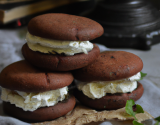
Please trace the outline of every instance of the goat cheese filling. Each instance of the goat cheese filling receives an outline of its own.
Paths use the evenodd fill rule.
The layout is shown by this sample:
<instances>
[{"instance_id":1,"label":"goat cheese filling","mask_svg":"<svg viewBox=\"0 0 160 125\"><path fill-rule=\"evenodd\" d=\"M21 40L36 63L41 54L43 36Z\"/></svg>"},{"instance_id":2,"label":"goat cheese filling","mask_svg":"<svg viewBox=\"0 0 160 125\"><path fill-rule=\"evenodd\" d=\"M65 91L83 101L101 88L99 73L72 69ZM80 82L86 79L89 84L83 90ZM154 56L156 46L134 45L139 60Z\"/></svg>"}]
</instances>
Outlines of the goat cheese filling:
<instances>
[{"instance_id":1,"label":"goat cheese filling","mask_svg":"<svg viewBox=\"0 0 160 125\"><path fill-rule=\"evenodd\" d=\"M141 77L141 76L140 72L135 75L126 79L111 81L95 81L87 83L83 82L78 82L77 86L78 90L82 91L84 95L88 96L89 98L96 99L102 98L104 96L108 93L114 94L117 93L125 93L134 91L137 87L137 82Z\"/></svg>"},{"instance_id":2,"label":"goat cheese filling","mask_svg":"<svg viewBox=\"0 0 160 125\"><path fill-rule=\"evenodd\" d=\"M26 36L26 40L29 48L33 51L38 51L42 53L54 54L59 53L57 54L62 54L62 53L68 56L71 56L78 53L83 53L88 54L88 52L92 50L94 46L91 42L87 41L69 41L53 40L47 39L32 35L28 32Z\"/></svg>"},{"instance_id":3,"label":"goat cheese filling","mask_svg":"<svg viewBox=\"0 0 160 125\"><path fill-rule=\"evenodd\" d=\"M68 93L68 87L65 87L58 89L44 92L40 93L29 93L15 90L15 91L4 88L2 88L2 90L1 99L4 101L12 103L10 104L15 104L15 106L21 108L25 111L35 111L37 109L41 107L52 106L56 105L59 101L63 101L67 95Z\"/></svg>"}]
</instances>

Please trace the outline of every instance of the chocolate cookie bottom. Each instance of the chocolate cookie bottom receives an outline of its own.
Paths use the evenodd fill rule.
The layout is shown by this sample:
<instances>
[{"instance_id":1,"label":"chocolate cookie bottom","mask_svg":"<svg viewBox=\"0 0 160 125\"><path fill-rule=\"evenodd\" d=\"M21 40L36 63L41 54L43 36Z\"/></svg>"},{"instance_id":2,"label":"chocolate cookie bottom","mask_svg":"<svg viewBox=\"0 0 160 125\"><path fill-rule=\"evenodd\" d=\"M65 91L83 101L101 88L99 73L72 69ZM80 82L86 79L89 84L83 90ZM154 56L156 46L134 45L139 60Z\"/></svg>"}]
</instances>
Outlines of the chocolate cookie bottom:
<instances>
[{"instance_id":1,"label":"chocolate cookie bottom","mask_svg":"<svg viewBox=\"0 0 160 125\"><path fill-rule=\"evenodd\" d=\"M32 112L28 111L24 111L23 109L17 107L13 104L11 104L7 102L3 102L3 109L5 113L14 117L20 119L24 121L31 122L38 122L52 120L62 116L66 114L73 109L76 103L75 98L76 97L72 96L67 100L62 102L60 102L54 106L40 108Z\"/></svg>"},{"instance_id":2,"label":"chocolate cookie bottom","mask_svg":"<svg viewBox=\"0 0 160 125\"><path fill-rule=\"evenodd\" d=\"M97 45L94 45L94 48L87 54L82 53L76 54L73 56L68 56L56 54L46 54L38 52L33 51L30 49L29 48L27 44L24 44L22 48L22 53L25 59L33 65L40 68L41 69L52 71L68 71L78 69L83 67L86 66L94 61L99 55L100 51Z\"/></svg>"},{"instance_id":3,"label":"chocolate cookie bottom","mask_svg":"<svg viewBox=\"0 0 160 125\"><path fill-rule=\"evenodd\" d=\"M137 90L136 88L132 93L122 93L112 94L108 94L105 96L99 99L92 99L83 94L81 91L77 90L73 93L76 93L74 94L77 99L83 104L91 108L99 110L114 110L125 107L127 100L132 99L135 101L139 99L142 95L144 90L142 85L143 84L139 83L138 84Z\"/></svg>"}]
</instances>

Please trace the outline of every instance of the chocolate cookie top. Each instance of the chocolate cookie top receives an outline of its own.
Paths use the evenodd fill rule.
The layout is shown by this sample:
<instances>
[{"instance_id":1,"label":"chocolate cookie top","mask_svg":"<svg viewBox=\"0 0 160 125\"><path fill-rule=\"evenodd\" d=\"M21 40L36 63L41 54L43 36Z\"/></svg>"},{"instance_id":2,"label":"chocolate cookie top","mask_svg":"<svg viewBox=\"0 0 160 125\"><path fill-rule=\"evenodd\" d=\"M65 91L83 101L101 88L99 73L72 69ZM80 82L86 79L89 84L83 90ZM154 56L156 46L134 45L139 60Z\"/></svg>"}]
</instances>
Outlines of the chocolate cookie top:
<instances>
[{"instance_id":1,"label":"chocolate cookie top","mask_svg":"<svg viewBox=\"0 0 160 125\"><path fill-rule=\"evenodd\" d=\"M28 25L28 30L30 34L44 38L51 39L61 40L78 41L86 41L94 39L102 35L104 31L101 25L98 23L88 18L73 15L58 13L48 13L50 14L46 14L38 16L32 19L31 20Z\"/></svg>"},{"instance_id":2,"label":"chocolate cookie top","mask_svg":"<svg viewBox=\"0 0 160 125\"><path fill-rule=\"evenodd\" d=\"M71 84L73 80L73 77L71 73L69 72L52 72L42 71L34 67L24 60L22 61L16 62L4 68L0 74L0 86L7 88L11 90L15 90L27 92L42 92L46 91L53 90L67 86Z\"/></svg>"},{"instance_id":3,"label":"chocolate cookie top","mask_svg":"<svg viewBox=\"0 0 160 125\"><path fill-rule=\"evenodd\" d=\"M73 71L74 78L80 81L88 82L95 81L109 81L118 80L130 77L141 71L143 67L143 63L141 59L137 56L131 53L123 51L107 51L100 53L99 57L91 64L87 66L77 70Z\"/></svg>"}]
</instances>

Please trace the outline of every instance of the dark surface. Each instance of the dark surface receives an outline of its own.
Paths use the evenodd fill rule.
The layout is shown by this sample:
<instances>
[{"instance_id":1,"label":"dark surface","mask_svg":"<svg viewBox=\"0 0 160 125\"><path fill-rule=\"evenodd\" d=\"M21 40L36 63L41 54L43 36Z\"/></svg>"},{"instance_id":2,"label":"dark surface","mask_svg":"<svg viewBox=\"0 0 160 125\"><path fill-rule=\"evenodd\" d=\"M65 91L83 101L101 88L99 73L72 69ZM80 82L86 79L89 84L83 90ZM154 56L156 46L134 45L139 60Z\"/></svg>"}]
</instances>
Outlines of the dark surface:
<instances>
[{"instance_id":1,"label":"dark surface","mask_svg":"<svg viewBox=\"0 0 160 125\"><path fill-rule=\"evenodd\" d=\"M147 34L149 34L154 31L160 30L160 13L156 7L146 0L120 0L122 1L116 0L106 0L108 1L103 0L98 3L96 7L90 14L84 16L86 16L98 22L103 26L104 30L104 35L99 38L93 41L93 42L97 42L106 45L107 47L114 48L133 48L145 50L149 50L151 46L157 43L159 43L160 39L160 35L158 34L154 36L158 36L158 39L153 37L146 37Z\"/></svg>"},{"instance_id":2,"label":"dark surface","mask_svg":"<svg viewBox=\"0 0 160 125\"><path fill-rule=\"evenodd\" d=\"M123 36L134 34L140 35L145 34L154 30L158 29L159 26L160 28L160 12L154 7L153 7L151 3L147 2L147 0L120 0L122 1L116 0L103 0L103 1L98 3L97 6L93 12L88 15L88 17L90 17L102 24L105 30L105 33L108 33L109 35L113 35L117 36L121 34ZM105 12L103 16L102 12Z\"/></svg>"},{"instance_id":3,"label":"dark surface","mask_svg":"<svg viewBox=\"0 0 160 125\"><path fill-rule=\"evenodd\" d=\"M159 4L160 2L157 0L149 0L151 1L149 2L146 0L123 0L119 2L119 0L110 0L102 1L97 4L97 6L95 6L96 4L95 0L91 0L89 1L77 2L72 4L66 5L52 9L52 10L44 12L39 14L50 13L50 12L55 13L66 13L76 15L80 15L88 17L99 22L104 28L104 34L100 37L92 41L93 42L102 44L110 48L131 48L145 50L150 50L152 45L156 44L160 42L160 35L158 34L148 38L147 39L146 34L149 34L154 31L159 30L160 30L160 13L157 8L160 8ZM22 25L21 26L27 25L28 21L35 16L37 16L37 14L35 15L34 15L19 19ZM16 20L5 26L1 25L0 28L11 27L17 27L18 22ZM135 4L130 4L133 2L138 2ZM150 2L152 1L154 4L153 6ZM109 33L114 33L112 34ZM116 35L119 34L118 36Z\"/></svg>"},{"instance_id":4,"label":"dark surface","mask_svg":"<svg viewBox=\"0 0 160 125\"><path fill-rule=\"evenodd\" d=\"M3 109L5 113L11 116L19 119L24 121L31 122L38 122L52 120L62 116L66 114L73 109L76 103L75 97L73 96L72 95L69 99L63 102L60 102L55 105L56 106L44 107L40 108L32 112L30 111L25 111L22 109L17 107L13 104L11 104L8 102L3 102Z\"/></svg>"},{"instance_id":5,"label":"dark surface","mask_svg":"<svg viewBox=\"0 0 160 125\"><path fill-rule=\"evenodd\" d=\"M83 104L91 108L99 110L114 110L125 107L127 100L133 99L135 101L139 99L142 95L144 90L142 84L138 83L138 88L131 93L127 93L121 94L120 93L114 94L105 94L107 95L99 99L92 99L84 95L81 91L77 90L75 90L75 96L78 100L79 101Z\"/></svg>"},{"instance_id":6,"label":"dark surface","mask_svg":"<svg viewBox=\"0 0 160 125\"><path fill-rule=\"evenodd\" d=\"M87 12L85 11L91 10L94 5L95 5L94 1L83 1L81 2L76 2L72 4L65 5L51 9L51 10L46 11L31 15L24 17L23 17L19 19L14 20L4 25L0 24L0 28L3 29L1 28L5 29L18 28L18 27L27 26L29 21L36 16L43 14L50 13L64 13L76 15L82 15L80 14L84 12L85 13ZM21 25L18 25L18 22L21 22ZM14 8L14 5L13 6Z\"/></svg>"},{"instance_id":7,"label":"dark surface","mask_svg":"<svg viewBox=\"0 0 160 125\"><path fill-rule=\"evenodd\" d=\"M100 51L97 45L94 45L94 48L87 54L82 53L76 54L72 56L68 56L56 54L46 54L38 52L33 51L30 49L29 48L27 44L25 44L22 48L22 53L25 59L32 64L37 67L48 70L53 71L65 71L74 70L86 66L94 61L99 55Z\"/></svg>"},{"instance_id":8,"label":"dark surface","mask_svg":"<svg viewBox=\"0 0 160 125\"><path fill-rule=\"evenodd\" d=\"M37 2L37 0L33 0L35 1L28 1L16 2L10 3L0 4L0 10L5 10L3 11L7 10L6 11L14 8L17 7L30 4ZM41 0L39 0L39 1L40 1Z\"/></svg>"},{"instance_id":9,"label":"dark surface","mask_svg":"<svg viewBox=\"0 0 160 125\"><path fill-rule=\"evenodd\" d=\"M43 92L51 90L53 90L67 86L71 84L73 80L73 77L71 73L69 72L52 72L41 70L33 66L26 61L24 60L22 61L16 62L10 65L3 69L0 75L0 86L11 90L15 90L27 92Z\"/></svg>"},{"instance_id":10,"label":"dark surface","mask_svg":"<svg viewBox=\"0 0 160 125\"><path fill-rule=\"evenodd\" d=\"M158 0L149 0L150 2L154 4L154 6L158 7L156 8L160 10L160 1Z\"/></svg>"},{"instance_id":11,"label":"dark surface","mask_svg":"<svg viewBox=\"0 0 160 125\"><path fill-rule=\"evenodd\" d=\"M141 71L143 67L143 63L141 59L137 56L131 53L123 51L106 51L101 53L100 53L99 57L91 64L87 66L80 69L74 70L73 73L74 78L80 81L86 82L97 81L109 81L118 80L130 77L136 74Z\"/></svg>"}]
</instances>

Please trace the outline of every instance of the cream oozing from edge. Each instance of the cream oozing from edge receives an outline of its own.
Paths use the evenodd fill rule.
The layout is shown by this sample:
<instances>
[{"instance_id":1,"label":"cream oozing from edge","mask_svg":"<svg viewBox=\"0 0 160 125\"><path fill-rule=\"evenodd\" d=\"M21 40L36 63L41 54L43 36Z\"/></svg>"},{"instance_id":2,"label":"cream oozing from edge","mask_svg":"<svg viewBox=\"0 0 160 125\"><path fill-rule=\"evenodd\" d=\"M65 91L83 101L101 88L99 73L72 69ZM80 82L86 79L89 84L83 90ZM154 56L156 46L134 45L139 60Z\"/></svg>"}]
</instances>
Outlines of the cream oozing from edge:
<instances>
[{"instance_id":1,"label":"cream oozing from edge","mask_svg":"<svg viewBox=\"0 0 160 125\"><path fill-rule=\"evenodd\" d=\"M50 53L54 54L58 53L59 54L64 53L64 54L69 56L73 55L77 53L83 53L88 54L88 52L92 50L94 46L93 45L91 42L87 41L67 41L53 40L47 39L32 35L28 32L26 36L27 43L30 49L34 51L38 51L44 53Z\"/></svg>"},{"instance_id":2,"label":"cream oozing from edge","mask_svg":"<svg viewBox=\"0 0 160 125\"><path fill-rule=\"evenodd\" d=\"M39 108L41 107L52 106L56 105L59 101L63 101L68 93L68 88L67 86L59 89L58 89L45 92L39 93L30 93L19 91L14 91L4 88L2 88L2 90L1 99L4 101L12 103L10 104L15 104L15 106L21 108L25 111L34 111Z\"/></svg>"},{"instance_id":3,"label":"cream oozing from edge","mask_svg":"<svg viewBox=\"0 0 160 125\"><path fill-rule=\"evenodd\" d=\"M84 95L88 96L89 98L96 99L102 98L104 96L108 93L114 94L117 93L125 93L134 91L137 87L137 82L141 77L141 76L140 72L135 75L126 79L111 81L94 81L89 83L81 82L78 81L77 84L77 88L81 91L82 91Z\"/></svg>"}]
</instances>

